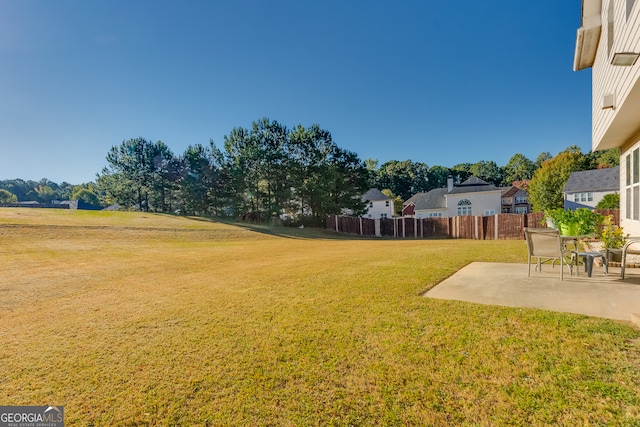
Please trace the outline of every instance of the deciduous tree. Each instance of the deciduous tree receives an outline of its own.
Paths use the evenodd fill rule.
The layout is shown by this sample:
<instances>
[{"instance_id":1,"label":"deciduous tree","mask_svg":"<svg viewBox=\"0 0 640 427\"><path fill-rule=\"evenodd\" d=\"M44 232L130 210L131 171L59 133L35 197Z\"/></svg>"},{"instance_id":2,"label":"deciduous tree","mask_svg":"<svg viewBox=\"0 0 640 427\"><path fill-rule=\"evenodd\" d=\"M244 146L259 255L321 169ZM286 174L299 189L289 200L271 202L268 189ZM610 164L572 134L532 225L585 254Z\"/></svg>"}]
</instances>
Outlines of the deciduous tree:
<instances>
[{"instance_id":1,"label":"deciduous tree","mask_svg":"<svg viewBox=\"0 0 640 427\"><path fill-rule=\"evenodd\" d=\"M82 201L82 202L97 206L100 205L100 201L98 195L94 192L86 188L78 187L74 189L71 199L74 200Z\"/></svg>"},{"instance_id":2,"label":"deciduous tree","mask_svg":"<svg viewBox=\"0 0 640 427\"><path fill-rule=\"evenodd\" d=\"M458 184L463 182L468 179L471 175L471 169L472 163L461 163L453 166L450 170L454 180L454 183Z\"/></svg>"},{"instance_id":3,"label":"deciduous tree","mask_svg":"<svg viewBox=\"0 0 640 427\"><path fill-rule=\"evenodd\" d=\"M392 160L381 165L377 172L377 178L372 187L389 189L404 200L419 192L428 191L430 188L428 178L429 167L426 164L409 160L400 161Z\"/></svg>"},{"instance_id":4,"label":"deciduous tree","mask_svg":"<svg viewBox=\"0 0 640 427\"><path fill-rule=\"evenodd\" d=\"M469 169L470 174L496 186L500 186L502 180L500 168L498 166L495 161L486 161L482 160L472 165Z\"/></svg>"},{"instance_id":5,"label":"deciduous tree","mask_svg":"<svg viewBox=\"0 0 640 427\"><path fill-rule=\"evenodd\" d=\"M404 200L399 196L394 195L392 191L388 189L384 189L380 191L385 195L393 199L394 205L394 215L397 216L401 216L402 214Z\"/></svg>"},{"instance_id":6,"label":"deciduous tree","mask_svg":"<svg viewBox=\"0 0 640 427\"><path fill-rule=\"evenodd\" d=\"M14 203L18 201L18 200L17 196L8 191L4 189L0 189L0 203Z\"/></svg>"},{"instance_id":7,"label":"deciduous tree","mask_svg":"<svg viewBox=\"0 0 640 427\"><path fill-rule=\"evenodd\" d=\"M427 191L432 190L430 189L444 188L447 186L447 182L448 178L451 173L450 169L442 166L432 166L429 170L427 175L428 179L428 186Z\"/></svg>"},{"instance_id":8,"label":"deciduous tree","mask_svg":"<svg viewBox=\"0 0 640 427\"><path fill-rule=\"evenodd\" d=\"M535 164L522 154L519 153L512 156L503 168L503 185L513 185L514 182L519 181L523 181L531 179L535 170Z\"/></svg>"},{"instance_id":9,"label":"deciduous tree","mask_svg":"<svg viewBox=\"0 0 640 427\"><path fill-rule=\"evenodd\" d=\"M596 206L597 209L620 209L620 194L615 193L613 194L608 194L604 196Z\"/></svg>"},{"instance_id":10,"label":"deciduous tree","mask_svg":"<svg viewBox=\"0 0 640 427\"><path fill-rule=\"evenodd\" d=\"M584 156L578 151L569 149L558 154L557 156L543 162L541 167L535 171L528 188L529 198L533 211L542 211L557 208L562 208L564 204L564 199L562 190L572 172L581 170L584 163Z\"/></svg>"}]
</instances>

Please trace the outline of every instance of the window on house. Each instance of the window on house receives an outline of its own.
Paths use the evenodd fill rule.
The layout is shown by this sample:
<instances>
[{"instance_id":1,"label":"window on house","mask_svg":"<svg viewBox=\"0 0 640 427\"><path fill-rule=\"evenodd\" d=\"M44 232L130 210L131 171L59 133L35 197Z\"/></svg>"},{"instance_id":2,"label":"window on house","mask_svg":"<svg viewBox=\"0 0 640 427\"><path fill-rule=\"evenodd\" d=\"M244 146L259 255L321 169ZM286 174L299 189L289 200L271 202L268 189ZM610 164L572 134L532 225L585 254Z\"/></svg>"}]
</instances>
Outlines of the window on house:
<instances>
[{"instance_id":1,"label":"window on house","mask_svg":"<svg viewBox=\"0 0 640 427\"><path fill-rule=\"evenodd\" d=\"M385 206L388 207L390 206L390 202L389 201L385 201Z\"/></svg>"},{"instance_id":2,"label":"window on house","mask_svg":"<svg viewBox=\"0 0 640 427\"><path fill-rule=\"evenodd\" d=\"M370 202L369 207L372 208L373 208L373 202Z\"/></svg>"},{"instance_id":3,"label":"window on house","mask_svg":"<svg viewBox=\"0 0 640 427\"><path fill-rule=\"evenodd\" d=\"M485 210L483 215L486 216L496 215L495 214L495 210L491 209L492 210Z\"/></svg>"},{"instance_id":4,"label":"window on house","mask_svg":"<svg viewBox=\"0 0 640 427\"><path fill-rule=\"evenodd\" d=\"M527 197L525 196L519 196L521 197L516 197L516 203L527 203Z\"/></svg>"},{"instance_id":5,"label":"window on house","mask_svg":"<svg viewBox=\"0 0 640 427\"><path fill-rule=\"evenodd\" d=\"M640 153L639 149L635 149L632 154L633 155L632 162L632 184L636 184L640 182Z\"/></svg>"},{"instance_id":6,"label":"window on house","mask_svg":"<svg viewBox=\"0 0 640 427\"><path fill-rule=\"evenodd\" d=\"M428 217L441 217L442 215L442 213L440 212L430 212L428 215Z\"/></svg>"},{"instance_id":7,"label":"window on house","mask_svg":"<svg viewBox=\"0 0 640 427\"><path fill-rule=\"evenodd\" d=\"M593 201L594 197L593 193L591 192L585 192L581 193L576 193L574 196L574 201L577 202L586 202Z\"/></svg>"},{"instance_id":8,"label":"window on house","mask_svg":"<svg viewBox=\"0 0 640 427\"><path fill-rule=\"evenodd\" d=\"M627 174L625 182L626 184L626 189L625 193L626 197L625 216L626 219L640 220L640 149L636 148L631 154L625 157L626 162L625 169Z\"/></svg>"},{"instance_id":9,"label":"window on house","mask_svg":"<svg viewBox=\"0 0 640 427\"><path fill-rule=\"evenodd\" d=\"M608 15L608 20L607 29L608 33L607 46L608 50L607 51L610 57L614 41L614 0L609 0Z\"/></svg>"},{"instance_id":10,"label":"window on house","mask_svg":"<svg viewBox=\"0 0 640 427\"><path fill-rule=\"evenodd\" d=\"M381 213L381 218L387 218L387 214L385 213Z\"/></svg>"},{"instance_id":11,"label":"window on house","mask_svg":"<svg viewBox=\"0 0 640 427\"><path fill-rule=\"evenodd\" d=\"M516 207L515 212L517 214L524 214L528 213L527 208L528 207Z\"/></svg>"},{"instance_id":12,"label":"window on house","mask_svg":"<svg viewBox=\"0 0 640 427\"><path fill-rule=\"evenodd\" d=\"M459 216L472 215L472 207L471 202L467 199L463 199L458 202L457 207L457 215Z\"/></svg>"}]
</instances>

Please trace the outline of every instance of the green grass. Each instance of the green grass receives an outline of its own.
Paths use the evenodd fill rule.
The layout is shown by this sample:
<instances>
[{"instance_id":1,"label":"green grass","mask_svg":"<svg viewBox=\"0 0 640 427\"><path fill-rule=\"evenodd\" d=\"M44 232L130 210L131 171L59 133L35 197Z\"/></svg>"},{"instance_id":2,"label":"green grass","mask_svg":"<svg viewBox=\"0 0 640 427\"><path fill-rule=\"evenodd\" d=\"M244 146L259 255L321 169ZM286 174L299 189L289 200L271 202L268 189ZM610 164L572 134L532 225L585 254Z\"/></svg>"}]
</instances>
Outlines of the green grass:
<instances>
[{"instance_id":1,"label":"green grass","mask_svg":"<svg viewBox=\"0 0 640 427\"><path fill-rule=\"evenodd\" d=\"M526 262L526 248L522 241L402 240L348 238L315 230L235 225L204 219L140 213L113 213L0 208L0 403L4 405L64 405L67 425L230 425L640 425L640 332L627 324L585 316L427 299L419 295L471 261Z\"/></svg>"}]
</instances>

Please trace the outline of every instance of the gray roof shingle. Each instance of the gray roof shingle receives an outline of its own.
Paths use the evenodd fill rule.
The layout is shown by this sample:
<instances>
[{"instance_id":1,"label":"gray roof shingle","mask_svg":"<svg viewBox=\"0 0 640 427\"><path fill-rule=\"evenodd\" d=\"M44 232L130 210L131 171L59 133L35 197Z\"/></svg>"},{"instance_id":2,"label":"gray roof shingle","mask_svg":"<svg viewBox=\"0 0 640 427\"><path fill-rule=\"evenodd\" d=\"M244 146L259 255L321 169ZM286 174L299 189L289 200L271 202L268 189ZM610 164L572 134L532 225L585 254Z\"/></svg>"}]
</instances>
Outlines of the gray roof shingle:
<instances>
[{"instance_id":1,"label":"gray roof shingle","mask_svg":"<svg viewBox=\"0 0 640 427\"><path fill-rule=\"evenodd\" d=\"M619 175L619 165L611 168L590 170L576 172L572 172L563 189L563 193L589 192L606 191L619 191L620 186Z\"/></svg>"},{"instance_id":2,"label":"gray roof shingle","mask_svg":"<svg viewBox=\"0 0 640 427\"><path fill-rule=\"evenodd\" d=\"M369 190L361 197L361 200L365 202L367 201L371 202L376 201L382 201L391 200L391 198L385 195L379 190L375 188L373 188Z\"/></svg>"},{"instance_id":3,"label":"gray roof shingle","mask_svg":"<svg viewBox=\"0 0 640 427\"><path fill-rule=\"evenodd\" d=\"M416 210L434 209L446 208L446 201L444 196L448 193L446 188L440 188L438 189L434 189L426 193L419 193L424 195L421 198L417 200L415 207Z\"/></svg>"},{"instance_id":4,"label":"gray roof shingle","mask_svg":"<svg viewBox=\"0 0 640 427\"><path fill-rule=\"evenodd\" d=\"M455 194L468 193L490 191L496 191L500 189L492 184L490 184L483 180L477 177L473 176L468 179L462 183L454 187L452 191L447 194Z\"/></svg>"},{"instance_id":5,"label":"gray roof shingle","mask_svg":"<svg viewBox=\"0 0 640 427\"><path fill-rule=\"evenodd\" d=\"M464 182L454 187L450 193L447 188L440 188L431 190L425 193L417 193L402 204L406 206L412 203L414 204L416 210L437 209L442 209L446 208L446 200L445 195L450 194L456 194L471 193L487 191L500 191L501 189L476 177L472 177Z\"/></svg>"}]
</instances>

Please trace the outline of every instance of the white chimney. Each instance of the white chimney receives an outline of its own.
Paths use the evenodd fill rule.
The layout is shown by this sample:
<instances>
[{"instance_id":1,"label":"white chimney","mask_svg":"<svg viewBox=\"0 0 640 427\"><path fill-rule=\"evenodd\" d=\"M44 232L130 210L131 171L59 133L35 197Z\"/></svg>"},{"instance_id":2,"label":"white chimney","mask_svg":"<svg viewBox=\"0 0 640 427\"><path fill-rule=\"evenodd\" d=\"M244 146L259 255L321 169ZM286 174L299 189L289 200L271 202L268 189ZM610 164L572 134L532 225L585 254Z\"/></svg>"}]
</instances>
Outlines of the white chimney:
<instances>
[{"instance_id":1,"label":"white chimney","mask_svg":"<svg viewBox=\"0 0 640 427\"><path fill-rule=\"evenodd\" d=\"M453 176L451 175L449 175L447 179L447 186L448 192L451 192L453 189Z\"/></svg>"}]
</instances>

